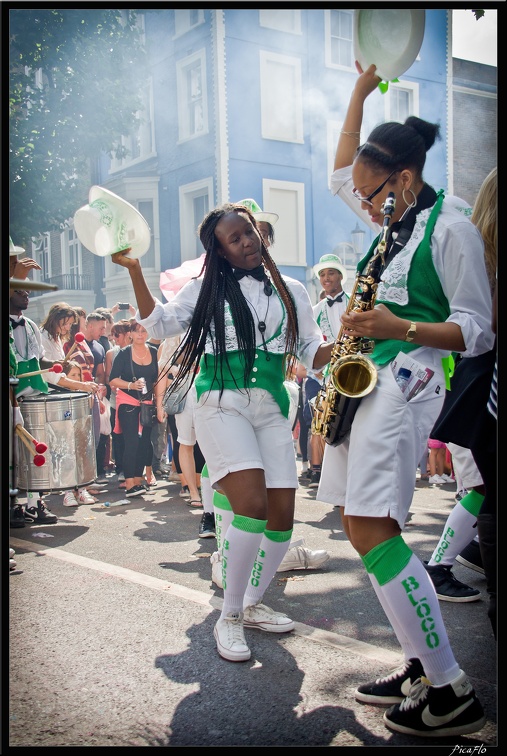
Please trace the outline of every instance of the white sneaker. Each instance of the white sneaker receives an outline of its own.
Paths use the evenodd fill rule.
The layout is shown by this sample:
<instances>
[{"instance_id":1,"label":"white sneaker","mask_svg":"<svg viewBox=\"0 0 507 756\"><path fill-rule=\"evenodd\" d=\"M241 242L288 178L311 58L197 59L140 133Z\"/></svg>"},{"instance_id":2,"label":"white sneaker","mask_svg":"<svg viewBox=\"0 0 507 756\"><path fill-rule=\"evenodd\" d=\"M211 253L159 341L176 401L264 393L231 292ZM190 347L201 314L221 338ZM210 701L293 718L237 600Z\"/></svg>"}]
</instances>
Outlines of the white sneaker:
<instances>
[{"instance_id":1,"label":"white sneaker","mask_svg":"<svg viewBox=\"0 0 507 756\"><path fill-rule=\"evenodd\" d=\"M281 633L288 632L294 629L295 623L283 613L277 612L259 602L244 609L244 626L250 628L257 628L268 632Z\"/></svg>"},{"instance_id":2,"label":"white sneaker","mask_svg":"<svg viewBox=\"0 0 507 756\"><path fill-rule=\"evenodd\" d=\"M79 502L76 498L74 491L70 490L65 493L63 501L63 505L67 507L79 506Z\"/></svg>"},{"instance_id":3,"label":"white sneaker","mask_svg":"<svg viewBox=\"0 0 507 756\"><path fill-rule=\"evenodd\" d=\"M438 475L434 475L429 477L428 482L431 485L442 485L446 483L446 482L443 477L442 477Z\"/></svg>"},{"instance_id":4,"label":"white sneaker","mask_svg":"<svg viewBox=\"0 0 507 756\"><path fill-rule=\"evenodd\" d=\"M328 552L324 550L312 550L304 546L304 540L300 539L291 544L282 561L277 570L279 572L294 570L313 569L319 568L329 560L330 556Z\"/></svg>"},{"instance_id":5,"label":"white sneaker","mask_svg":"<svg viewBox=\"0 0 507 756\"><path fill-rule=\"evenodd\" d=\"M210 560L211 565L212 569L212 580L219 588L223 588L222 565L222 558L220 553L217 551L211 555Z\"/></svg>"},{"instance_id":6,"label":"white sneaker","mask_svg":"<svg viewBox=\"0 0 507 756\"><path fill-rule=\"evenodd\" d=\"M123 472L120 472L118 475L118 482L123 482L125 481L125 477Z\"/></svg>"},{"instance_id":7,"label":"white sneaker","mask_svg":"<svg viewBox=\"0 0 507 756\"><path fill-rule=\"evenodd\" d=\"M442 474L444 475L440 476L444 481L446 483L453 483L457 482L455 480L452 476L446 474Z\"/></svg>"},{"instance_id":8,"label":"white sneaker","mask_svg":"<svg viewBox=\"0 0 507 756\"><path fill-rule=\"evenodd\" d=\"M93 504L98 502L98 500L88 492L86 488L85 488L78 491L78 495L77 499L79 504Z\"/></svg>"},{"instance_id":9,"label":"white sneaker","mask_svg":"<svg viewBox=\"0 0 507 756\"><path fill-rule=\"evenodd\" d=\"M217 645L217 649L220 655L224 658L231 661L245 661L251 659L251 652L246 643L243 628L243 612L229 612L224 619L219 619L214 628L214 635Z\"/></svg>"}]
</instances>

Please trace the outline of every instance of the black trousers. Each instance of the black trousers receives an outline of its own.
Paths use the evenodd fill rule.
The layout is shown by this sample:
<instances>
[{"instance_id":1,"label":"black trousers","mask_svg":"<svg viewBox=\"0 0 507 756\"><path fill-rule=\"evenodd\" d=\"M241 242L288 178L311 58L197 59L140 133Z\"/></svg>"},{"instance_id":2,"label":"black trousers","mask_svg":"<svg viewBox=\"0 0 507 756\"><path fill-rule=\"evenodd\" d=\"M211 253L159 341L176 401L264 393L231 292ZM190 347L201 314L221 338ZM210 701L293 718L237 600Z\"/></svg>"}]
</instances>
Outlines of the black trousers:
<instances>
[{"instance_id":1,"label":"black trousers","mask_svg":"<svg viewBox=\"0 0 507 756\"><path fill-rule=\"evenodd\" d=\"M124 441L123 470L125 478L141 477L145 467L152 465L153 451L151 439L152 427L143 427L141 436L139 436L139 418L140 408L132 405L128 405L124 404L119 407L118 412Z\"/></svg>"}]
</instances>

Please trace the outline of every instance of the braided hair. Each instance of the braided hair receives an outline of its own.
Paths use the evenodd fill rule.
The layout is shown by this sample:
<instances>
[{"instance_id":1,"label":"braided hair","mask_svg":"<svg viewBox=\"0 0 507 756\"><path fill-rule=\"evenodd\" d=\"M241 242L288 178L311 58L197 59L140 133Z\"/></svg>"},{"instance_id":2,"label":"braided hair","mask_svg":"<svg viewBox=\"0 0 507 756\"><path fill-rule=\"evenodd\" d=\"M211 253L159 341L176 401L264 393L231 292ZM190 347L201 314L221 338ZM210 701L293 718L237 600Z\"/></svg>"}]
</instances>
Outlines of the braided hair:
<instances>
[{"instance_id":1,"label":"braided hair","mask_svg":"<svg viewBox=\"0 0 507 756\"><path fill-rule=\"evenodd\" d=\"M376 127L370 134L366 142L357 149L355 157L370 168L375 173L389 172L411 168L416 178L422 180L422 174L426 159L426 154L440 135L440 126L411 115L403 124L396 122L386 122Z\"/></svg>"},{"instance_id":2,"label":"braided hair","mask_svg":"<svg viewBox=\"0 0 507 756\"><path fill-rule=\"evenodd\" d=\"M254 365L256 345L256 331L254 319L229 262L218 254L219 245L215 232L218 222L229 213L241 213L247 215L255 229L259 233L255 217L249 209L240 204L226 203L209 211L198 228L198 234L206 252L203 266L199 275L204 275L191 323L173 358L180 366L178 373L171 385L171 389L175 389L184 382L187 375L191 375L190 386L195 378L195 369L204 353L208 335L213 340L215 354L224 358L215 361L214 381L219 376L221 398L223 392L224 363L229 366L226 344L225 323L225 301L228 302L234 322L245 385ZM270 273L274 285L287 312L287 335L284 371L289 375L295 360L299 335L296 306L288 288L259 234L262 244L262 262Z\"/></svg>"}]
</instances>

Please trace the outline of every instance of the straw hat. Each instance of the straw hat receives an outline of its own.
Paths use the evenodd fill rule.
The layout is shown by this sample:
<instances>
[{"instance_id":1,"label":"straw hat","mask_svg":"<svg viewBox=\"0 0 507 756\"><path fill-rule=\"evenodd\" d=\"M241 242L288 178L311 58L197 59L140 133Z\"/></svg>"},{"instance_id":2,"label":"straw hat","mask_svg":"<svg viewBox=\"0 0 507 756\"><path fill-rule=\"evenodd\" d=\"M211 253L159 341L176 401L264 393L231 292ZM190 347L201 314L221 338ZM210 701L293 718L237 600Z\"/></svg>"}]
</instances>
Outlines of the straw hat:
<instances>
[{"instance_id":1,"label":"straw hat","mask_svg":"<svg viewBox=\"0 0 507 756\"><path fill-rule=\"evenodd\" d=\"M134 206L112 192L100 186L94 185L89 192L89 203L77 210L74 216L74 228L81 243L94 254L101 257L109 256L126 249L131 248L127 256L135 259L145 255L149 248L151 239L150 229L145 219Z\"/></svg>"}]
</instances>

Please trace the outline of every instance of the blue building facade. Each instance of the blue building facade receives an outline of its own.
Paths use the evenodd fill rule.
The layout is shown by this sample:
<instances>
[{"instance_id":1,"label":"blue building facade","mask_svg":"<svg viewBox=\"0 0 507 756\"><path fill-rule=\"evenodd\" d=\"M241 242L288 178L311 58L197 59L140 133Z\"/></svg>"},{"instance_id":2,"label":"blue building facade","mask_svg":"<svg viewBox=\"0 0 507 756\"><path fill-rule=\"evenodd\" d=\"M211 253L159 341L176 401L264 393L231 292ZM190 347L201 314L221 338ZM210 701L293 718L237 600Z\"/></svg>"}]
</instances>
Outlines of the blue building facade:
<instances>
[{"instance_id":1,"label":"blue building facade","mask_svg":"<svg viewBox=\"0 0 507 756\"><path fill-rule=\"evenodd\" d=\"M203 251L197 236L197 226L209 209L220 203L253 197L263 209L279 213L272 255L283 273L305 282L313 302L317 301L319 287L311 269L321 256L334 250L351 270L373 239L373 233L328 190L338 136L356 75L352 39L354 11L346 9L143 9L139 11L150 63L141 128L124 142L131 154L121 162L100 157L97 182L136 205L149 223L152 233L151 247L141 263L152 292L160 297L160 272L200 256ZM366 102L362 139L379 121L403 121L410 113L440 124L442 137L429 152L424 178L435 187L453 191L448 185L449 76L452 71L449 25L452 11L434 8L426 10L424 40L416 61L385 94L376 91ZM128 275L108 260L95 261L94 304L87 304L82 295L73 298L87 310L99 305L109 306L133 296ZM84 263L91 254L72 237L76 257ZM68 255L70 228L60 238L61 256ZM57 253L58 240L51 238L51 254ZM54 299L58 291L43 298ZM74 299L65 291L66 302Z\"/></svg>"}]
</instances>

